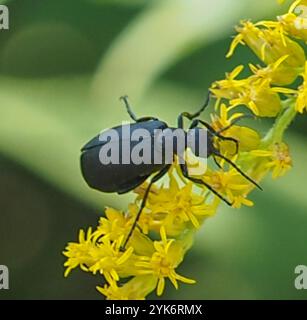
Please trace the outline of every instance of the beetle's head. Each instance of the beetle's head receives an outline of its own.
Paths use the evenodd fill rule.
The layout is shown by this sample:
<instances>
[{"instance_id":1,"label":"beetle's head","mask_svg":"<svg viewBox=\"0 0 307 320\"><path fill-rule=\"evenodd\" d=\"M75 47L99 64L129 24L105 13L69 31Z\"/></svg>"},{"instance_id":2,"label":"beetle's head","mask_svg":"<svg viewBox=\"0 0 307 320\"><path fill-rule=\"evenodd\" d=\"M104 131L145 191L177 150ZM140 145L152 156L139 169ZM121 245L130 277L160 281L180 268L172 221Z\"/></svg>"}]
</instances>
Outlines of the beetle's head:
<instances>
[{"instance_id":1,"label":"beetle's head","mask_svg":"<svg viewBox=\"0 0 307 320\"><path fill-rule=\"evenodd\" d=\"M213 140L213 136L210 132L203 128L197 128L199 127L192 129L188 130L187 135L187 148L190 148L194 155L201 158L206 158L211 155L214 149Z\"/></svg>"}]
</instances>

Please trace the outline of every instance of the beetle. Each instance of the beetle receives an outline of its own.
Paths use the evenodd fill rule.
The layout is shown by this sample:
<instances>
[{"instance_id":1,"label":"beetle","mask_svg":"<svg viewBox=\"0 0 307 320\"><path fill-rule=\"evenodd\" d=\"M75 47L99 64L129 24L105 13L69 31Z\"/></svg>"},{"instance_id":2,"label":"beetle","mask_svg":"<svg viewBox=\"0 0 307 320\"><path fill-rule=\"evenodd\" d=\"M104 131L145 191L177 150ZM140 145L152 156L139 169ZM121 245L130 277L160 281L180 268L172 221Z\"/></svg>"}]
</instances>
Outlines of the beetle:
<instances>
[{"instance_id":1,"label":"beetle","mask_svg":"<svg viewBox=\"0 0 307 320\"><path fill-rule=\"evenodd\" d=\"M140 185L150 178L150 180L145 192L136 217L123 245L124 250L136 226L140 216L145 206L152 185L164 176L170 169L171 163L166 162L164 157L160 164L155 162L135 164L130 162L124 164L123 157L128 155L129 160L132 148L139 142L129 139L128 152L121 148L127 137L123 135L127 125L124 124L105 131L91 139L81 150L81 169L84 179L91 188L104 192L110 193L115 192L119 194L127 193ZM231 137L226 137L221 134L243 118L248 116L242 116L233 121L229 126L217 131L208 123L198 118L210 103L210 91L207 97L198 111L194 113L182 112L177 119L177 128L170 127L164 122L154 117L145 117L137 118L132 109L126 95L120 98L124 103L127 111L130 117L134 122L129 124L130 136L139 129L146 129L150 134L152 151L156 151L157 145L153 143L154 135L157 130L168 130L173 131L177 129L182 129L186 138L193 129L196 142L192 151L195 156L205 158L214 157L216 164L220 167L215 157L223 159L249 181L257 187L262 190L258 184L240 169L237 165L220 153L214 142L215 137L225 141L232 141L236 146L236 153L238 152L239 146L239 141ZM119 152L119 163L114 163L102 164L99 157L100 150L107 142L106 137L110 135L111 130L115 131L119 135L110 143L116 143L120 145ZM231 207L232 203L207 183L200 179L189 175L187 164L184 162L179 164L183 175L187 179L199 185L204 186ZM200 154L198 146L200 130L206 130L207 144L206 154ZM183 156L178 151L178 146L173 140L173 153L181 158ZM192 122L191 123L188 130L184 130L184 117ZM162 144L162 149L165 148L165 140ZM187 141L185 148L189 147Z\"/></svg>"}]
</instances>

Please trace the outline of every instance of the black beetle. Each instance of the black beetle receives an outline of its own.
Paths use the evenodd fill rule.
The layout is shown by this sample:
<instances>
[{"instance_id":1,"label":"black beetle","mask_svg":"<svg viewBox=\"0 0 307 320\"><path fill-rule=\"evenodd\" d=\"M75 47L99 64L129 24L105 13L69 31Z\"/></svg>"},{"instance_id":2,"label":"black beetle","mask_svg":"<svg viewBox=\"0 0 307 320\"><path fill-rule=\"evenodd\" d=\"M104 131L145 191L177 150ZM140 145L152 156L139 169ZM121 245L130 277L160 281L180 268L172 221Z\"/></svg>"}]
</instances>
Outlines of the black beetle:
<instances>
[{"instance_id":1,"label":"black beetle","mask_svg":"<svg viewBox=\"0 0 307 320\"><path fill-rule=\"evenodd\" d=\"M126 153L122 147L124 139L123 133L126 128L124 124L105 131L91 140L82 148L81 161L81 168L84 179L90 187L103 192L116 192L120 194L129 192L147 180L152 174L157 173L151 178L143 198L140 207L133 224L124 243L123 247L124 249L131 236L146 202L151 186L166 174L172 165L163 157L162 163L155 164L153 160L148 164L144 163L136 164L130 161L124 163L123 158L128 155L129 161L131 156L131 151L138 141L129 140L129 149ZM198 139L198 130L205 130L198 127L200 125L204 126L207 134L207 145L206 154L200 155L196 146L192 151L195 155L206 158L213 156L216 163L219 165L215 158L216 157L222 158L234 168L249 181L262 190L260 186L248 176L229 159L223 156L214 145L214 137L234 142L238 152L239 143L236 139L229 137L224 137L221 133L227 130L245 116L238 118L230 125L219 131L215 131L209 124L199 119L197 119L209 104L210 97L210 93L202 106L196 113L192 114L185 112L181 113L178 117L177 124L177 128L171 128L165 122L153 117L147 117L137 118L130 107L127 96L121 97L125 104L128 113L135 123L129 124L130 132L130 138L134 131L138 129L145 129L150 133L151 141L151 148L155 150L156 146L153 139L154 135L157 129L164 130L169 129L172 131L178 129L184 129L183 120L186 118L192 121L188 131L184 131L186 136L190 130L194 130L196 140ZM108 139L103 139L103 135L109 136L110 130L115 130L119 137L113 142L119 144L119 163L114 163L102 164L99 157L100 150L106 143ZM202 180L189 176L188 169L186 163L181 163L180 166L183 176L189 180L197 184L203 185L229 205L233 205L227 199ZM174 140L173 145L173 153L180 156L183 156L178 154L177 145ZM162 143L162 149L166 145ZM185 147L189 147L188 142ZM196 141L195 146L199 145Z\"/></svg>"}]
</instances>

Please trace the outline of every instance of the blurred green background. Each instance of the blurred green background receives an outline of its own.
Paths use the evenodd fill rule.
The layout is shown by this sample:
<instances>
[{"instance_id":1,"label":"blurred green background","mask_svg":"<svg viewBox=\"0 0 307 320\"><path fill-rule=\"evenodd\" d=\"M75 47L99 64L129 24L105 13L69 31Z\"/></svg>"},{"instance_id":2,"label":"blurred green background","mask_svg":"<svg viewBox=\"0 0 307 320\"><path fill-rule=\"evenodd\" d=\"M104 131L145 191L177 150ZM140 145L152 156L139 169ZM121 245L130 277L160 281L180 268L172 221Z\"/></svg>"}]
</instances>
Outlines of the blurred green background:
<instances>
[{"instance_id":1,"label":"blurred green background","mask_svg":"<svg viewBox=\"0 0 307 320\"><path fill-rule=\"evenodd\" d=\"M242 18L260 19L271 18L287 9L287 5L279 6L275 0L75 0L13 0L0 2L8 5L10 12L10 30L0 30L0 263L10 268L10 290L0 290L0 299L101 299L94 287L101 282L98 278L75 270L67 280L63 278L63 257L61 253L67 242L76 239L78 230L96 224L106 205L124 209L132 195L105 195L89 189L82 179L79 167L80 147L102 129L115 125L129 119L118 99L120 95L128 94L138 115L155 115L174 125L178 113L183 110L192 111L200 104L211 82L220 78L238 64L256 60L246 48L240 48L232 60L226 60L225 55L233 34L233 26ZM287 134L294 160L294 168L286 177L274 182L269 178L262 184L266 192L253 192L255 207L238 210L221 207L218 215L207 222L198 234L193 248L178 271L197 280L197 286L182 285L178 291L169 286L163 298L179 299L307 299L307 292L294 289L295 267L300 264L307 264L307 202L306 187L307 175L306 116L299 116Z\"/></svg>"}]
</instances>

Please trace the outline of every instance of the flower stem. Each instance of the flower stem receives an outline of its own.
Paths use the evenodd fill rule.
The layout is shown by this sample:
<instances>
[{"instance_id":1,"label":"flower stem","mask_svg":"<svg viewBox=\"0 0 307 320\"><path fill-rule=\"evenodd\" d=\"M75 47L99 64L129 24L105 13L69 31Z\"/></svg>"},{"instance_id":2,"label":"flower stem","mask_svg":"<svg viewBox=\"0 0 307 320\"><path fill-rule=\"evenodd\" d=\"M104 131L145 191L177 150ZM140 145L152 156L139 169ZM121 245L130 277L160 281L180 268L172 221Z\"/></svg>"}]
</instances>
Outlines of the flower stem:
<instances>
[{"instance_id":1,"label":"flower stem","mask_svg":"<svg viewBox=\"0 0 307 320\"><path fill-rule=\"evenodd\" d=\"M297 113L294 106L294 102L292 100L290 104L289 104L289 100L285 102L289 105L282 114L277 118L275 123L273 127L267 134L264 138L262 142L262 147L267 147L272 144L279 143L283 140L283 136L285 131L289 126L294 119Z\"/></svg>"}]
</instances>

